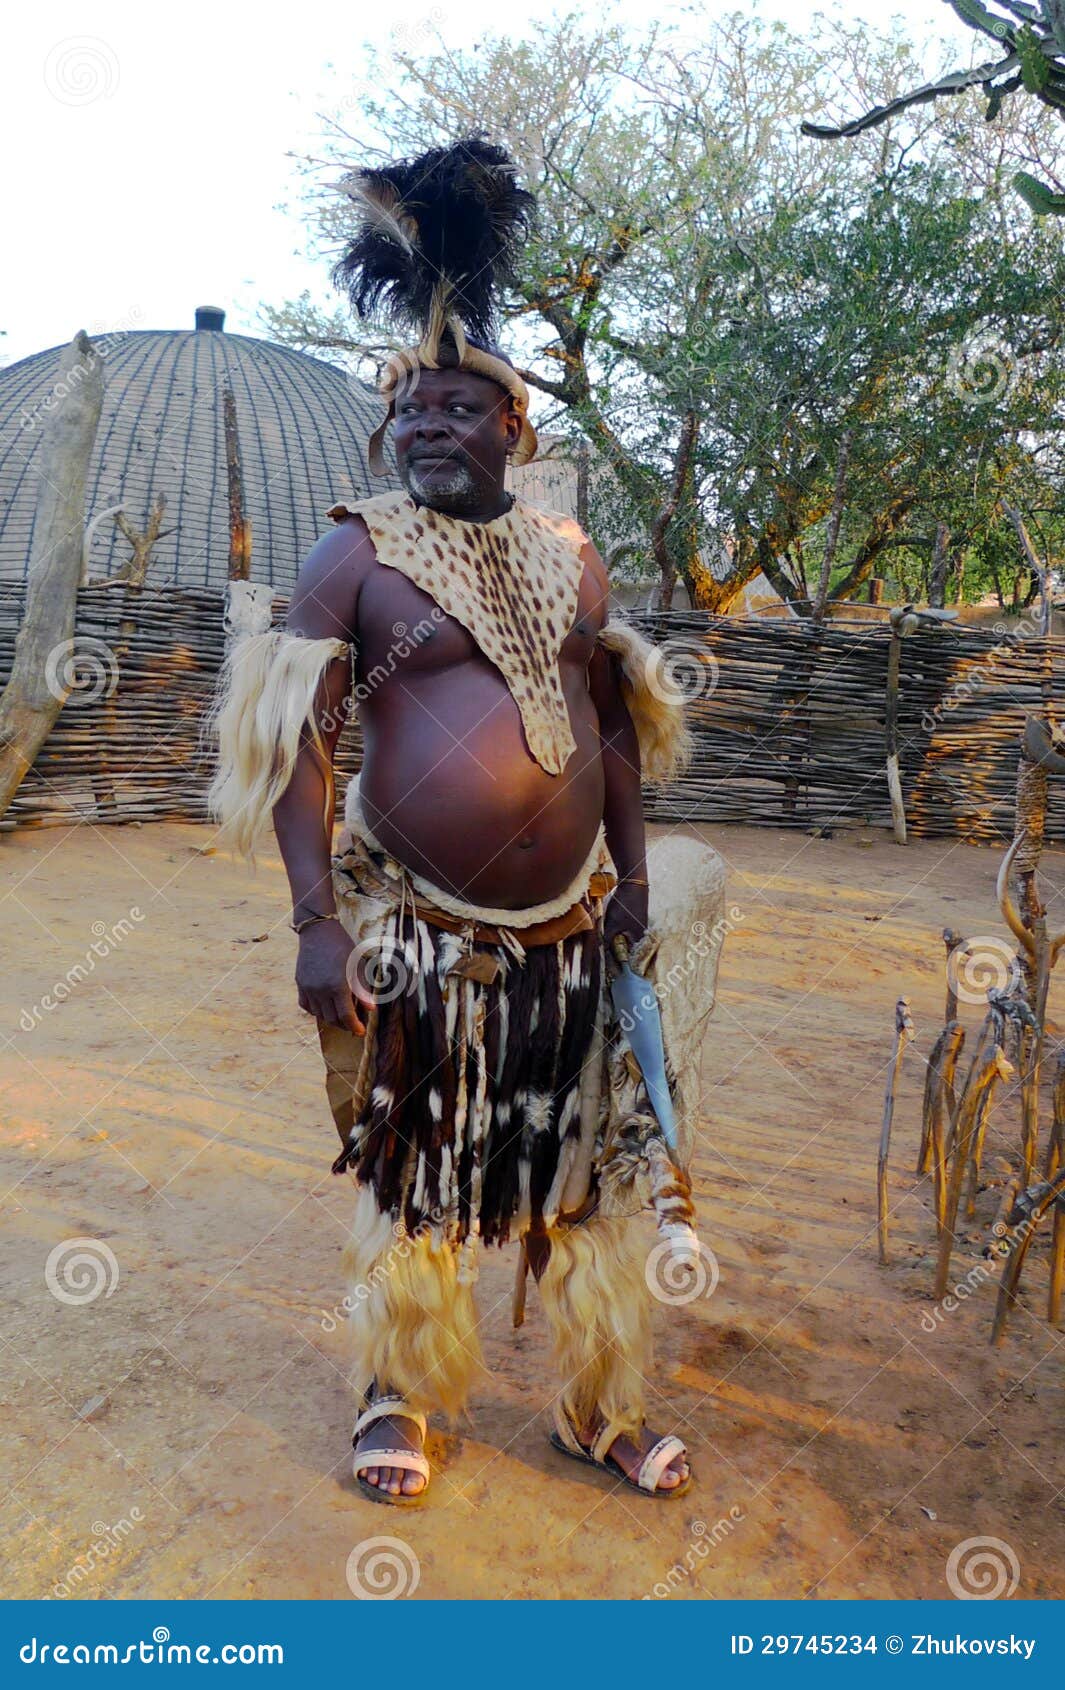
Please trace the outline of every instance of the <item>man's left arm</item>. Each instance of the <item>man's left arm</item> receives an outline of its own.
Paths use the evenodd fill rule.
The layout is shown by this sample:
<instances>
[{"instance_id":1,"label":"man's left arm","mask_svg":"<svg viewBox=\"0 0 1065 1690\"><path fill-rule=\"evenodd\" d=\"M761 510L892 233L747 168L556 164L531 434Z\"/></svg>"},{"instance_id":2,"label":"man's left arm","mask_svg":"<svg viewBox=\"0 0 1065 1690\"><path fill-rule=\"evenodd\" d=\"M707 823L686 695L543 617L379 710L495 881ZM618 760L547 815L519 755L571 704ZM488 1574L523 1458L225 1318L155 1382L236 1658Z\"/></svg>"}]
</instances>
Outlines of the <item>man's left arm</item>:
<instances>
[{"instance_id":1,"label":"man's left arm","mask_svg":"<svg viewBox=\"0 0 1065 1690\"><path fill-rule=\"evenodd\" d=\"M608 904L605 919L605 938L608 948L618 933L625 933L633 945L641 938L647 927L648 897L645 830L641 786L640 753L637 734L622 693L620 667L616 657L597 642L589 666L589 690L598 714L605 787L604 821L607 845L618 874L618 885Z\"/></svg>"}]
</instances>

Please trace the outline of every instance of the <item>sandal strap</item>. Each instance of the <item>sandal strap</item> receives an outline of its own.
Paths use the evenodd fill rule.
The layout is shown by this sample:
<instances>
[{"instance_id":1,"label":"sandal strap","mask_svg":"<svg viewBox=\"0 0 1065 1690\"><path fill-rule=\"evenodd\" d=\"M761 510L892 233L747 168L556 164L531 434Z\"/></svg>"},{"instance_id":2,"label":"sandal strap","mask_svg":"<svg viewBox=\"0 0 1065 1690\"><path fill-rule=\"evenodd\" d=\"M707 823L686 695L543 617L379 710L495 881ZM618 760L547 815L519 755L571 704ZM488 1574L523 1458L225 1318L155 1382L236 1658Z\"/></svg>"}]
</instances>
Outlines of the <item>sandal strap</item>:
<instances>
[{"instance_id":1,"label":"sandal strap","mask_svg":"<svg viewBox=\"0 0 1065 1690\"><path fill-rule=\"evenodd\" d=\"M648 1453L641 1464L637 1480L639 1487L647 1491L654 1492L659 1488L659 1482L665 1470L677 1456L683 1456L687 1454L686 1448L682 1440L675 1435L669 1435L659 1440Z\"/></svg>"},{"instance_id":2,"label":"sandal strap","mask_svg":"<svg viewBox=\"0 0 1065 1690\"><path fill-rule=\"evenodd\" d=\"M411 1420L416 1426L423 1440L427 1434L427 1421L425 1414L411 1408L402 1397L390 1395L377 1398L358 1416L353 1431L353 1445L363 1432L380 1419L387 1417L405 1418Z\"/></svg>"},{"instance_id":3,"label":"sandal strap","mask_svg":"<svg viewBox=\"0 0 1065 1690\"><path fill-rule=\"evenodd\" d=\"M372 1467L384 1467L397 1468L418 1474L428 1481L431 1476L430 1463L422 1453L405 1449L384 1449L366 1452L364 1456L356 1456L353 1470L356 1475Z\"/></svg>"},{"instance_id":4,"label":"sandal strap","mask_svg":"<svg viewBox=\"0 0 1065 1690\"><path fill-rule=\"evenodd\" d=\"M605 1422L595 1438L591 1451L593 1459L601 1464L605 1463L609 1450L619 1437L632 1434L626 1422L616 1419Z\"/></svg>"},{"instance_id":5,"label":"sandal strap","mask_svg":"<svg viewBox=\"0 0 1065 1690\"><path fill-rule=\"evenodd\" d=\"M572 1453L591 1458L596 1464L605 1467L612 1447L618 1438L629 1434L627 1423L617 1419L605 1422L597 1434L590 1449L580 1442L573 1424L560 1399L556 1399L553 1408L555 1428L561 1440ZM636 1482L641 1489L650 1492L657 1491L663 1472L677 1456L687 1456L686 1446L678 1436L671 1434L662 1438L654 1445L641 1462ZM621 1467L615 1458L615 1466Z\"/></svg>"},{"instance_id":6,"label":"sandal strap","mask_svg":"<svg viewBox=\"0 0 1065 1690\"><path fill-rule=\"evenodd\" d=\"M553 1418L556 1431L560 1439L572 1453L585 1456L589 1453L579 1441L572 1420L561 1399L557 1397L553 1404Z\"/></svg>"}]
</instances>

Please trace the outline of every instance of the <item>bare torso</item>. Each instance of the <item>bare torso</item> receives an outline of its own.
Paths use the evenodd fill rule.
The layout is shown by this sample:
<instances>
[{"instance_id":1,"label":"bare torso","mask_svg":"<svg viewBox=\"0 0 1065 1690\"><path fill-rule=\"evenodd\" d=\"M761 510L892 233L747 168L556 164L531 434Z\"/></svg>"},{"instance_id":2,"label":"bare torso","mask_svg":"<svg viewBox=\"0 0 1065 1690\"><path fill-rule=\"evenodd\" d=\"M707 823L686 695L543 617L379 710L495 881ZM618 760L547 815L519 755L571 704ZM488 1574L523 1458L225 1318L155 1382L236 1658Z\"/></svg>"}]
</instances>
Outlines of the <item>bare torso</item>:
<instances>
[{"instance_id":1,"label":"bare torso","mask_svg":"<svg viewBox=\"0 0 1065 1690\"><path fill-rule=\"evenodd\" d=\"M480 652L470 635L402 574L373 560L361 576L355 618L357 697L365 748L361 790L366 818L383 845L410 868L473 903L515 909L555 897L570 884L591 850L604 810L604 781L597 712L588 689L588 669L598 631L606 617L606 583L601 568L586 562L574 623L563 645L558 663L576 747L561 775L550 775L529 755L518 709L500 672Z\"/></svg>"}]
</instances>

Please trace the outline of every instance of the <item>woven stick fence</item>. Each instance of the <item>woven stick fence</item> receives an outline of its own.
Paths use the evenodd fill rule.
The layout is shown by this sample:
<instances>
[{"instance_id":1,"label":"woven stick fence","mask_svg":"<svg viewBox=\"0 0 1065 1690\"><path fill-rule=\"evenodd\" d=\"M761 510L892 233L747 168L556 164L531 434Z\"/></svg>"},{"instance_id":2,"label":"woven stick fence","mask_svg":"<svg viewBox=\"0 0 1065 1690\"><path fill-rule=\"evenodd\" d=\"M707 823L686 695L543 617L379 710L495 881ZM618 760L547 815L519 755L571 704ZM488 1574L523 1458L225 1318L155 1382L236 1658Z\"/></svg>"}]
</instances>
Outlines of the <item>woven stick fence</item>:
<instances>
[{"instance_id":1,"label":"woven stick fence","mask_svg":"<svg viewBox=\"0 0 1065 1690\"><path fill-rule=\"evenodd\" d=\"M652 820L730 822L805 829L891 824L884 765L885 699L890 636L886 622L836 620L823 625L710 617L697 611L635 616L634 621L662 650L658 680L686 692L696 746L693 764L681 783L646 794ZM114 586L80 591L74 656L60 655L57 673L76 671L77 684L2 825L204 817L209 768L201 731L223 653L223 595L215 589L142 589L135 597ZM1065 705L1065 640L998 638L991 632L955 624L902 642L898 733L903 789L910 832L1000 841L1011 837L1018 740L1026 715L1044 704L1044 689ZM0 584L0 685L7 679L22 606L22 587ZM359 765L359 732L349 725L338 749L338 772L344 776ZM1065 794L1052 784L1046 836L1065 840ZM274 615L282 619L286 602L277 600Z\"/></svg>"},{"instance_id":2,"label":"woven stick fence","mask_svg":"<svg viewBox=\"0 0 1065 1690\"><path fill-rule=\"evenodd\" d=\"M860 824L891 826L891 811L885 772L886 701L890 630L885 622L835 620L826 624L730 619L685 612L633 618L664 651L663 666L688 693L696 747L692 767L679 785L649 796L648 813L655 820L707 820L814 829ZM976 627L951 624L902 641L898 733L903 792L909 830L914 835L958 835L971 840L1003 841L1012 837L1019 739L1028 715L1065 701L1065 640L1011 637ZM1047 837L1065 839L1065 798L1055 785L1051 793Z\"/></svg>"},{"instance_id":3,"label":"woven stick fence","mask_svg":"<svg viewBox=\"0 0 1065 1690\"><path fill-rule=\"evenodd\" d=\"M206 794L211 772L210 750L202 732L226 646L223 628L224 594L214 589L143 589L134 596L114 587L81 589L73 653L56 653L56 676L76 683L40 755L24 780L0 828L84 821L124 823L174 818L207 821ZM0 685L6 680L21 610L21 588L0 584ZM361 758L357 726L349 723L338 746L337 767L340 777L355 771ZM287 601L276 601L275 619L283 619Z\"/></svg>"}]
</instances>

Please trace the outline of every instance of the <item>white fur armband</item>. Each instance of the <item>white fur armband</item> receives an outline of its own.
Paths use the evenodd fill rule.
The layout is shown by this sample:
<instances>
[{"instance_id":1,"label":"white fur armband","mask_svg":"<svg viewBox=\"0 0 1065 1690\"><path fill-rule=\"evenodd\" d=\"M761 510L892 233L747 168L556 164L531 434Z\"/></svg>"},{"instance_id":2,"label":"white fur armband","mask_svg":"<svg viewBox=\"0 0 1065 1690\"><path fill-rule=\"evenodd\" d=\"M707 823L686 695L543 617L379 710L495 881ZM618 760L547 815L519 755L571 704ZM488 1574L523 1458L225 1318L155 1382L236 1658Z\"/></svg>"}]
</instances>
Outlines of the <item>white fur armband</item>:
<instances>
[{"instance_id":1,"label":"white fur armband","mask_svg":"<svg viewBox=\"0 0 1065 1690\"><path fill-rule=\"evenodd\" d=\"M618 658L622 676L622 694L638 736L642 778L651 783L664 783L676 778L684 771L692 755L692 738L686 726L683 696L664 673L661 651L628 623L612 617L605 623L598 635L598 642Z\"/></svg>"},{"instance_id":2,"label":"white fur armband","mask_svg":"<svg viewBox=\"0 0 1065 1690\"><path fill-rule=\"evenodd\" d=\"M215 705L208 726L217 744L218 763L208 796L209 811L220 827L222 844L251 860L262 828L289 784L305 731L317 752L326 757L315 708L322 676L331 662L349 651L348 643L337 638L308 638L277 629L248 636L233 643L220 673ZM326 808L332 807L332 782L327 779ZM327 828L332 822L331 814L325 817Z\"/></svg>"}]
</instances>

